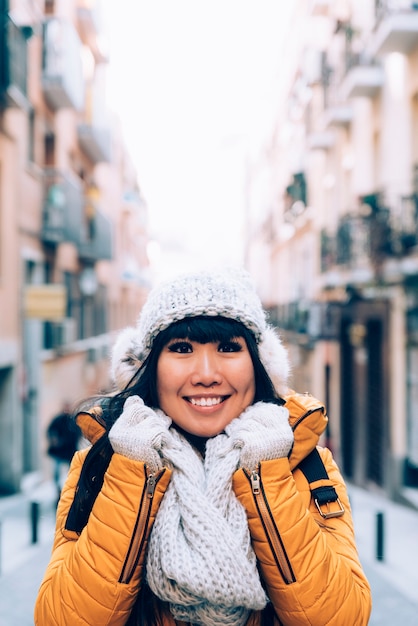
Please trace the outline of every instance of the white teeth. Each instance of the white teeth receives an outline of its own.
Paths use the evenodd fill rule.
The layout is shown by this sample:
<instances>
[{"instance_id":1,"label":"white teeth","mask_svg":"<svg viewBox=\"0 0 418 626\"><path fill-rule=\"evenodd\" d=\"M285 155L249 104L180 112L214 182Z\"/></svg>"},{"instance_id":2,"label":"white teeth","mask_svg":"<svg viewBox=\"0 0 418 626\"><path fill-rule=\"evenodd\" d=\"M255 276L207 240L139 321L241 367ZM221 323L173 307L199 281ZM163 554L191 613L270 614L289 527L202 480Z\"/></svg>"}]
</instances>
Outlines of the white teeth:
<instances>
[{"instance_id":1,"label":"white teeth","mask_svg":"<svg viewBox=\"0 0 418 626\"><path fill-rule=\"evenodd\" d=\"M222 398L221 397L215 398L202 398L196 399L191 397L190 401L193 405L202 406L213 406L221 403L222 402Z\"/></svg>"}]
</instances>

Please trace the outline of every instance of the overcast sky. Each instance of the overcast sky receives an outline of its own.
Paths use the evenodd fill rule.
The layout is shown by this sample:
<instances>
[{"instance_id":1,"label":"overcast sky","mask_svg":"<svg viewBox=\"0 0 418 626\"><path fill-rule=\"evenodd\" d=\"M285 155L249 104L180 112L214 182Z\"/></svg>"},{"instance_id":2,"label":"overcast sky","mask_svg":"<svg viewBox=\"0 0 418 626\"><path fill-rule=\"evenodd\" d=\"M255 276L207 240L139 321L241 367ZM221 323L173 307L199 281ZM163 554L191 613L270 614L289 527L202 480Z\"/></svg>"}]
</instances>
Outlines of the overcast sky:
<instances>
[{"instance_id":1,"label":"overcast sky","mask_svg":"<svg viewBox=\"0 0 418 626\"><path fill-rule=\"evenodd\" d=\"M151 231L161 245L162 273L175 272L183 266L241 262L243 237L245 165L248 154L255 154L257 146L263 145L273 126L278 80L281 63L281 33L286 22L282 12L292 3L271 0L106 0L110 42L109 92L111 105L121 117L128 146L138 170L139 181L149 208Z\"/></svg>"}]
</instances>

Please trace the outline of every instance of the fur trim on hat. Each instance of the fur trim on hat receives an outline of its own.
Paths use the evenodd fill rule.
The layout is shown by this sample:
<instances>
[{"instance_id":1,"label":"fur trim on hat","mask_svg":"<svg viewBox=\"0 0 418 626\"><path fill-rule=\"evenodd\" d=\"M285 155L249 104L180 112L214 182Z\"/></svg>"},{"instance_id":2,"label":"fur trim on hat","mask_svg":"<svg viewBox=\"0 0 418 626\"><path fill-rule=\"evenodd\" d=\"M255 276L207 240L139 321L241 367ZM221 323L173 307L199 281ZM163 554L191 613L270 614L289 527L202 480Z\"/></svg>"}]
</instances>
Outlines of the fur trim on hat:
<instances>
[{"instance_id":1,"label":"fur trim on hat","mask_svg":"<svg viewBox=\"0 0 418 626\"><path fill-rule=\"evenodd\" d=\"M111 352L111 377L119 391L125 389L143 362L143 350L138 331L135 327L127 327L118 336Z\"/></svg>"},{"instance_id":2,"label":"fur trim on hat","mask_svg":"<svg viewBox=\"0 0 418 626\"><path fill-rule=\"evenodd\" d=\"M258 346L259 354L260 359L268 374L271 379L276 390L281 395L287 394L287 381L290 374L290 368L287 351L281 341L274 328L270 326L267 326L262 339Z\"/></svg>"}]
</instances>

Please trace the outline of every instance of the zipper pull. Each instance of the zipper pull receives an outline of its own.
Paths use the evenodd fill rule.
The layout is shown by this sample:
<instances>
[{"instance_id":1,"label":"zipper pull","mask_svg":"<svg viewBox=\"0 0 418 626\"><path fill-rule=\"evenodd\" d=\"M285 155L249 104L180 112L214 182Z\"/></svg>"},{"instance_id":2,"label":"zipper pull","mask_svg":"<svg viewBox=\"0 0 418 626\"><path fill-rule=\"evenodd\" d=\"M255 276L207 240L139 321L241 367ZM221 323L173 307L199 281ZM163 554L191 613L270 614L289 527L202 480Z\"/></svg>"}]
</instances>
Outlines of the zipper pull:
<instances>
[{"instance_id":1,"label":"zipper pull","mask_svg":"<svg viewBox=\"0 0 418 626\"><path fill-rule=\"evenodd\" d=\"M148 498L152 499L154 494L156 483L156 479L153 473L148 477L147 482L147 487L146 489Z\"/></svg>"},{"instance_id":2,"label":"zipper pull","mask_svg":"<svg viewBox=\"0 0 418 626\"><path fill-rule=\"evenodd\" d=\"M252 485L252 490L253 494L259 494L260 492L260 479L259 475L255 469L251 473L250 478Z\"/></svg>"}]
</instances>

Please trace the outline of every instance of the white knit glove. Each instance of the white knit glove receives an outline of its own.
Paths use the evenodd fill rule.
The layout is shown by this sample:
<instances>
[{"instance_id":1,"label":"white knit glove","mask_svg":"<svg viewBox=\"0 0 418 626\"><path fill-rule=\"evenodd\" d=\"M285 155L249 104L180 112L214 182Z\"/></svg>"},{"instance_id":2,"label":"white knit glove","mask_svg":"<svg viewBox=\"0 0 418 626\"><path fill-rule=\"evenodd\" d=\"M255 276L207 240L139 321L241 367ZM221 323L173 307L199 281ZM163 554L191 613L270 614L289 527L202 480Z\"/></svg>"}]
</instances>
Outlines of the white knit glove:
<instances>
[{"instance_id":1,"label":"white knit glove","mask_svg":"<svg viewBox=\"0 0 418 626\"><path fill-rule=\"evenodd\" d=\"M256 469L261 461L287 457L292 447L294 439L293 432L289 422L289 414L286 408L272 403L258 402L246 409L225 428L225 432L234 442L234 447L241 449L240 458L240 466L250 470Z\"/></svg>"},{"instance_id":2,"label":"white knit glove","mask_svg":"<svg viewBox=\"0 0 418 626\"><path fill-rule=\"evenodd\" d=\"M168 442L169 435L168 430L171 424L171 419L160 410L155 411L144 404L143 400L138 396L131 396L125 402L122 413L111 428L109 432L109 439L114 451L132 460L143 461L152 472L158 471L162 466L162 460L159 452Z\"/></svg>"}]
</instances>

